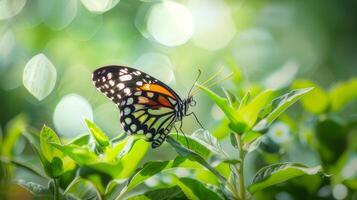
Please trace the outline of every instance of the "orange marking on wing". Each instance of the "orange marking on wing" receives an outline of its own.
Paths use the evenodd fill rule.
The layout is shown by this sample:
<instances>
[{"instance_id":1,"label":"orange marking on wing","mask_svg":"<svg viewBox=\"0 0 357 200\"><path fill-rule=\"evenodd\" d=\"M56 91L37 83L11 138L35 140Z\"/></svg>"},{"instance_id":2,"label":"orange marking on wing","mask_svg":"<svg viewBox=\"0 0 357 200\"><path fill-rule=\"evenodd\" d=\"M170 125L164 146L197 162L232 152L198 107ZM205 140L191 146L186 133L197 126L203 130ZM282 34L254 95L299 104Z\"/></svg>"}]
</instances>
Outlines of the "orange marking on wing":
<instances>
[{"instance_id":1,"label":"orange marking on wing","mask_svg":"<svg viewBox=\"0 0 357 200\"><path fill-rule=\"evenodd\" d=\"M159 103L164 106L172 108L173 107L169 101L167 100L168 99L160 95L158 98Z\"/></svg>"},{"instance_id":2,"label":"orange marking on wing","mask_svg":"<svg viewBox=\"0 0 357 200\"><path fill-rule=\"evenodd\" d=\"M139 97L138 99L138 103L143 105L147 105L152 107L153 108L157 108L161 106L157 103L158 102L153 101L150 99L146 97Z\"/></svg>"},{"instance_id":3,"label":"orange marking on wing","mask_svg":"<svg viewBox=\"0 0 357 200\"><path fill-rule=\"evenodd\" d=\"M168 90L160 85L156 84L145 84L142 86L138 88L145 91L151 91L167 95L168 96L169 96L175 100L176 100L175 96Z\"/></svg>"}]
</instances>

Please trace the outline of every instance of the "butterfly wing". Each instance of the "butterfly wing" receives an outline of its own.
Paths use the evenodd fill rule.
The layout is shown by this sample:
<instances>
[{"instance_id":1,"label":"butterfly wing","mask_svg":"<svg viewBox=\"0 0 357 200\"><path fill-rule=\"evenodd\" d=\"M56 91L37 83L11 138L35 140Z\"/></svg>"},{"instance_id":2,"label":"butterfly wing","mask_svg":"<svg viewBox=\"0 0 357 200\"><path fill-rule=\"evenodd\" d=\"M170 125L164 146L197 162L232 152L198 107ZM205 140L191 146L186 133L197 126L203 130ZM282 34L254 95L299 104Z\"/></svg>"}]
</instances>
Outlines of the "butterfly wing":
<instances>
[{"instance_id":1,"label":"butterfly wing","mask_svg":"<svg viewBox=\"0 0 357 200\"><path fill-rule=\"evenodd\" d=\"M152 142L153 148L160 146L171 129L176 118L177 104L181 103L182 101L178 95L169 87L160 81L141 71L123 66L107 66L98 69L93 72L93 81L96 87L109 98L119 107L120 113L120 120L122 128L129 134L145 134L146 138Z\"/></svg>"}]
</instances>

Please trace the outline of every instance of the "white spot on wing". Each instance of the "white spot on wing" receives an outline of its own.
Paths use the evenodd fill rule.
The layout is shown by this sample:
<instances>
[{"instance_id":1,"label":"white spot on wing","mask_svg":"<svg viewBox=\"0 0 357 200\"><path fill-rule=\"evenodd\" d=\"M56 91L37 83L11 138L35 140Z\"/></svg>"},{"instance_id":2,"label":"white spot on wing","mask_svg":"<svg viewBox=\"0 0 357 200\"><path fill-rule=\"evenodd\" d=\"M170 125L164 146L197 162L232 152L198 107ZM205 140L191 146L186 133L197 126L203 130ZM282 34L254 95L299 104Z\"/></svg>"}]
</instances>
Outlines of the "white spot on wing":
<instances>
[{"instance_id":1,"label":"white spot on wing","mask_svg":"<svg viewBox=\"0 0 357 200\"><path fill-rule=\"evenodd\" d=\"M125 88L124 91L128 96L130 93L130 89L129 88Z\"/></svg>"},{"instance_id":2,"label":"white spot on wing","mask_svg":"<svg viewBox=\"0 0 357 200\"><path fill-rule=\"evenodd\" d=\"M120 81L127 81L132 79L132 76L130 75L124 75L119 77Z\"/></svg>"},{"instance_id":3,"label":"white spot on wing","mask_svg":"<svg viewBox=\"0 0 357 200\"><path fill-rule=\"evenodd\" d=\"M138 81L137 80L136 85L141 86L143 85L143 82L142 81Z\"/></svg>"},{"instance_id":4,"label":"white spot on wing","mask_svg":"<svg viewBox=\"0 0 357 200\"><path fill-rule=\"evenodd\" d=\"M107 76L108 79L111 79L112 77L112 73L108 73Z\"/></svg>"},{"instance_id":5,"label":"white spot on wing","mask_svg":"<svg viewBox=\"0 0 357 200\"><path fill-rule=\"evenodd\" d=\"M126 86L122 83L119 83L117 86L119 90L121 90Z\"/></svg>"},{"instance_id":6,"label":"white spot on wing","mask_svg":"<svg viewBox=\"0 0 357 200\"><path fill-rule=\"evenodd\" d=\"M109 80L109 85L114 86L115 82L113 80Z\"/></svg>"}]
</instances>

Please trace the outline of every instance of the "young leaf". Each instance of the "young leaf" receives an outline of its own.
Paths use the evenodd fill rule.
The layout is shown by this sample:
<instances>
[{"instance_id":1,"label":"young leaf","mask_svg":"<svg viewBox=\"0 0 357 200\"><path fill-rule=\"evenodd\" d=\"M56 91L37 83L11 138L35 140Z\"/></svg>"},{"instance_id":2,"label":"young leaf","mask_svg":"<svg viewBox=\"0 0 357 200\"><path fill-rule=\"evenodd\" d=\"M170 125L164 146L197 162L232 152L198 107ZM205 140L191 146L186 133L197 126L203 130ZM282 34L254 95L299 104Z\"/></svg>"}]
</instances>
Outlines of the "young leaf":
<instances>
[{"instance_id":1,"label":"young leaf","mask_svg":"<svg viewBox=\"0 0 357 200\"><path fill-rule=\"evenodd\" d=\"M185 177L180 178L176 177L178 176L172 175L172 179L173 178L175 183L179 186L184 193L188 199L195 200L205 199L208 200L223 200L224 198L219 195L219 193L208 188L208 185L206 185L199 181L194 179Z\"/></svg>"},{"instance_id":2,"label":"young leaf","mask_svg":"<svg viewBox=\"0 0 357 200\"><path fill-rule=\"evenodd\" d=\"M59 177L61 175L67 170L71 170L75 167L75 163L71 160L67 158L67 163L63 163L65 162L63 153L52 145L50 144L56 144L60 145L61 143L58 137L54 131L50 128L46 126L44 126L41 131L40 134L40 143L41 153L45 159L42 162L47 175L53 178Z\"/></svg>"},{"instance_id":3,"label":"young leaf","mask_svg":"<svg viewBox=\"0 0 357 200\"><path fill-rule=\"evenodd\" d=\"M315 175L321 172L322 170L321 166L312 167L308 167L298 163L279 163L268 166L267 166L259 170L254 177L252 183L248 188L249 193L254 193L265 188L288 180L299 176L306 175Z\"/></svg>"},{"instance_id":4,"label":"young leaf","mask_svg":"<svg viewBox=\"0 0 357 200\"><path fill-rule=\"evenodd\" d=\"M45 125L44 125L40 133L40 145L41 151L46 159L51 162L54 157L62 158L63 156L62 152L55 148L51 145L49 144L52 143L61 144L61 143L56 133L50 128Z\"/></svg>"},{"instance_id":5,"label":"young leaf","mask_svg":"<svg viewBox=\"0 0 357 200\"><path fill-rule=\"evenodd\" d=\"M233 123L238 123L239 121L238 112L237 114L234 108L230 107L228 100L219 96L209 89L201 85L196 84L198 85L197 86L203 90L217 105L225 114L229 120Z\"/></svg>"},{"instance_id":6,"label":"young leaf","mask_svg":"<svg viewBox=\"0 0 357 200\"><path fill-rule=\"evenodd\" d=\"M69 142L69 144L75 144L73 145L83 146L88 144L90 140L90 135L88 134L83 134Z\"/></svg>"},{"instance_id":7,"label":"young leaf","mask_svg":"<svg viewBox=\"0 0 357 200\"><path fill-rule=\"evenodd\" d=\"M233 147L237 149L239 148L238 144L237 139L234 133L230 133L230 141Z\"/></svg>"},{"instance_id":8,"label":"young leaf","mask_svg":"<svg viewBox=\"0 0 357 200\"><path fill-rule=\"evenodd\" d=\"M257 148L258 148L260 143L262 134L254 131L250 131L242 135L242 139L243 149L248 152L252 152L253 151Z\"/></svg>"},{"instance_id":9,"label":"young leaf","mask_svg":"<svg viewBox=\"0 0 357 200\"><path fill-rule=\"evenodd\" d=\"M328 110L329 104L329 98L327 93L318 85L311 81L302 79L298 79L300 80L295 80L292 85L292 88L297 89L302 88L313 87L314 89L308 94L307 94L302 98L301 99L301 103L305 110L315 114L319 114L324 112Z\"/></svg>"},{"instance_id":10,"label":"young leaf","mask_svg":"<svg viewBox=\"0 0 357 200\"><path fill-rule=\"evenodd\" d=\"M89 150L89 148L85 146L78 146L74 144L62 145L55 143L49 143L55 148L56 148L64 154L68 156L74 160L78 164L81 166L86 165L91 163L95 163L98 159L97 155Z\"/></svg>"},{"instance_id":11,"label":"young leaf","mask_svg":"<svg viewBox=\"0 0 357 200\"><path fill-rule=\"evenodd\" d=\"M279 117L286 109L292 105L302 97L306 94L312 90L312 88L305 88L303 89L299 89L291 91L277 98L272 101L272 111L263 119L258 122L253 128L253 130L257 132L261 132L267 129L275 119Z\"/></svg>"},{"instance_id":12,"label":"young leaf","mask_svg":"<svg viewBox=\"0 0 357 200\"><path fill-rule=\"evenodd\" d=\"M94 123L87 119L85 119L85 121L89 130L91 134L94 138L99 146L103 149L109 145L110 143L109 139L101 129L94 124Z\"/></svg>"},{"instance_id":13,"label":"young leaf","mask_svg":"<svg viewBox=\"0 0 357 200\"><path fill-rule=\"evenodd\" d=\"M258 95L251 101L245 106L239 108L239 112L242 117L244 122L247 124L247 128L251 128L255 123L261 110L265 107L266 107L273 97L273 91L271 90L265 90Z\"/></svg>"}]
</instances>

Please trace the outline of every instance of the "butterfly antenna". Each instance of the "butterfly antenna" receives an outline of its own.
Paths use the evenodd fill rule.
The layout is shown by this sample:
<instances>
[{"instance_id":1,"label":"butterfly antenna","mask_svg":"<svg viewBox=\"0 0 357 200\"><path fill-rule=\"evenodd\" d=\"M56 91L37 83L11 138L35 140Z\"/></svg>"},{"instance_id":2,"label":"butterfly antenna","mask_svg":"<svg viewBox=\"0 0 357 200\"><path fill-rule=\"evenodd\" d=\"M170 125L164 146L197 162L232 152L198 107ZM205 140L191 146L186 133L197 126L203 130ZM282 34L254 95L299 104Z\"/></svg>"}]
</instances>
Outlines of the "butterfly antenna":
<instances>
[{"instance_id":1,"label":"butterfly antenna","mask_svg":"<svg viewBox=\"0 0 357 200\"><path fill-rule=\"evenodd\" d=\"M221 67L217 72L205 81L202 83L201 84L201 85L205 85L206 84L215 78L220 74L223 72L223 67Z\"/></svg>"},{"instance_id":2,"label":"butterfly antenna","mask_svg":"<svg viewBox=\"0 0 357 200\"><path fill-rule=\"evenodd\" d=\"M227 79L228 79L233 76L234 73L230 73L230 74L223 78L209 84L205 86L205 87L209 88ZM195 95L200 91L201 91L199 88L197 89L196 90L192 92L192 96ZM201 85L203 86L202 83Z\"/></svg>"},{"instance_id":3,"label":"butterfly antenna","mask_svg":"<svg viewBox=\"0 0 357 200\"><path fill-rule=\"evenodd\" d=\"M199 79L199 78L201 75L201 71L202 70L198 69L198 74L196 79L195 80L195 81L190 89L188 93L188 97L192 96L191 93L194 87Z\"/></svg>"}]
</instances>

